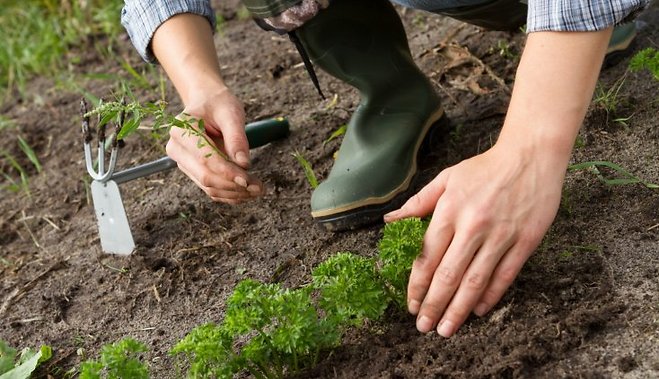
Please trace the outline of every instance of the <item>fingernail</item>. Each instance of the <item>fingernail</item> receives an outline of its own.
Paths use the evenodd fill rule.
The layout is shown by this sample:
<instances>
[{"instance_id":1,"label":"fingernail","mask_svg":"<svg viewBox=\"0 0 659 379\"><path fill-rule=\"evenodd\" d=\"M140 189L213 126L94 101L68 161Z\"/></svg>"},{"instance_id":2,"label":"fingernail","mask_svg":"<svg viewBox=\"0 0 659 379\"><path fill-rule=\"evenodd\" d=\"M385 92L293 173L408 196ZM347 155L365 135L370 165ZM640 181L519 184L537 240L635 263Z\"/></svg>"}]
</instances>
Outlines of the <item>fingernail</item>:
<instances>
[{"instance_id":1,"label":"fingernail","mask_svg":"<svg viewBox=\"0 0 659 379\"><path fill-rule=\"evenodd\" d=\"M416 328L417 326L418 331L422 333L426 333L432 330L433 328L433 322L429 317L425 316L421 316L421 317L417 319Z\"/></svg>"},{"instance_id":2,"label":"fingernail","mask_svg":"<svg viewBox=\"0 0 659 379\"><path fill-rule=\"evenodd\" d=\"M393 211L388 213L383 216L385 221L386 222L390 221L393 217L394 218L398 211Z\"/></svg>"},{"instance_id":3,"label":"fingernail","mask_svg":"<svg viewBox=\"0 0 659 379\"><path fill-rule=\"evenodd\" d=\"M237 176L234 178L234 182L238 185L245 188L248 188L248 186L247 182L243 177Z\"/></svg>"},{"instance_id":4,"label":"fingernail","mask_svg":"<svg viewBox=\"0 0 659 379\"><path fill-rule=\"evenodd\" d=\"M488 305L485 303L479 303L474 309L474 314L475 314L480 317L484 316L487 313L488 309Z\"/></svg>"},{"instance_id":5,"label":"fingernail","mask_svg":"<svg viewBox=\"0 0 659 379\"><path fill-rule=\"evenodd\" d=\"M418 313L420 309L420 302L416 300L410 300L408 303L408 312L414 315L418 314Z\"/></svg>"},{"instance_id":6,"label":"fingernail","mask_svg":"<svg viewBox=\"0 0 659 379\"><path fill-rule=\"evenodd\" d=\"M255 184L250 184L252 185L246 186L248 192L253 193L258 193L261 191L261 187Z\"/></svg>"},{"instance_id":7,"label":"fingernail","mask_svg":"<svg viewBox=\"0 0 659 379\"><path fill-rule=\"evenodd\" d=\"M455 326L455 324L449 320L445 320L440 322L439 326L437 331L440 336L447 338L451 337L454 332Z\"/></svg>"},{"instance_id":8,"label":"fingernail","mask_svg":"<svg viewBox=\"0 0 659 379\"><path fill-rule=\"evenodd\" d=\"M240 151L236 153L234 158L236 163L237 163L241 166L249 166L250 162L248 155L244 152Z\"/></svg>"}]
</instances>

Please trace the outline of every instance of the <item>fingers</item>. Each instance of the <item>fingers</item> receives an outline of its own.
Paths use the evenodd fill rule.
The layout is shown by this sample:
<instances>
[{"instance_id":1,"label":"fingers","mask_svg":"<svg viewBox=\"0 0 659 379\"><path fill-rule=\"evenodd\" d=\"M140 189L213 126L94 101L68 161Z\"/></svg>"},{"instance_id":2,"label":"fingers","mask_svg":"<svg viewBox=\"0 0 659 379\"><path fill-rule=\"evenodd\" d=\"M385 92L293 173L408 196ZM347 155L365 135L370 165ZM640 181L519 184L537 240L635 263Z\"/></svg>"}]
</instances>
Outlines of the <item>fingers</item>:
<instances>
[{"instance_id":1,"label":"fingers","mask_svg":"<svg viewBox=\"0 0 659 379\"><path fill-rule=\"evenodd\" d=\"M438 334L447 338L453 335L456 331L464 322L477 304L482 295L490 284L491 278L495 282L499 282L495 269L499 263L502 257L508 250L512 244L512 240L511 236L504 236L505 241L490 240L478 250L462 277L458 288L445 311L444 310L437 327ZM507 286L501 290L501 296L507 288ZM519 262L519 268L524 263ZM508 284L512 283L512 279Z\"/></svg>"},{"instance_id":2,"label":"fingers","mask_svg":"<svg viewBox=\"0 0 659 379\"><path fill-rule=\"evenodd\" d=\"M426 279L432 271L431 283L421 305L417 318L417 328L420 332L425 333L430 331L435 327L442 316L454 294L460 285L465 272L470 264L476 251L480 246L481 240L477 237L475 238L465 233L455 236L435 270L428 270L432 267L426 267L425 272L421 275ZM410 296L416 296L416 293L411 293Z\"/></svg>"},{"instance_id":3,"label":"fingers","mask_svg":"<svg viewBox=\"0 0 659 379\"><path fill-rule=\"evenodd\" d=\"M180 169L189 177L213 200L233 204L251 199L262 194L262 185L260 181L232 162L227 161L207 146L199 147L197 141L198 137L189 135L179 128L173 128L170 132L170 139L167 144L167 152L170 157L177 162Z\"/></svg>"},{"instance_id":4,"label":"fingers","mask_svg":"<svg viewBox=\"0 0 659 379\"><path fill-rule=\"evenodd\" d=\"M422 252L414 261L408 284L408 309L411 314L417 315L430 286L435 272L444 255L443 254L447 249L453 238L454 233L454 229L449 223L442 223L444 219L440 217L433 217L424 237Z\"/></svg>"},{"instance_id":5,"label":"fingers","mask_svg":"<svg viewBox=\"0 0 659 379\"><path fill-rule=\"evenodd\" d=\"M199 181L196 176L183 166L178 165L180 170L185 174L200 188L214 201L232 204L237 204L257 197L261 193L245 191L247 190L245 188L233 182L225 181L218 177L212 181L212 186L208 186Z\"/></svg>"},{"instance_id":6,"label":"fingers","mask_svg":"<svg viewBox=\"0 0 659 379\"><path fill-rule=\"evenodd\" d=\"M474 313L478 316L482 317L496 305L514 281L528 257L522 244L517 244L503 257L496 268L488 285L481 295L477 303L474 308Z\"/></svg>"},{"instance_id":7,"label":"fingers","mask_svg":"<svg viewBox=\"0 0 659 379\"><path fill-rule=\"evenodd\" d=\"M438 200L441 196L445 189L445 172L441 172L438 176L415 195L410 198L401 208L397 210L384 215L384 222L392 222L401 219L411 217L424 217L431 213L434 210Z\"/></svg>"}]
</instances>

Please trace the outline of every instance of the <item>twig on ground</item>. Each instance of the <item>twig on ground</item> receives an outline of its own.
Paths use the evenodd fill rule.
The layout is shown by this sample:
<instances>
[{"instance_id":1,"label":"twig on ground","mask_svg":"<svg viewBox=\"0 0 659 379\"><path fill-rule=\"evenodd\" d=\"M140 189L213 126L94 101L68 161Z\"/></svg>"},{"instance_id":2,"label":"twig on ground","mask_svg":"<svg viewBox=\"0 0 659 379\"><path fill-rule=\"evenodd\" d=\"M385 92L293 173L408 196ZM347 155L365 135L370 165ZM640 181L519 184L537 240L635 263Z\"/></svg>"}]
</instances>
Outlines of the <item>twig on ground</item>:
<instances>
[{"instance_id":1,"label":"twig on ground","mask_svg":"<svg viewBox=\"0 0 659 379\"><path fill-rule=\"evenodd\" d=\"M55 230L60 231L61 229L60 227L56 225L53 221L46 216L42 216L42 219L52 226Z\"/></svg>"},{"instance_id":2,"label":"twig on ground","mask_svg":"<svg viewBox=\"0 0 659 379\"><path fill-rule=\"evenodd\" d=\"M175 254L178 254L186 252L192 252L204 249L211 248L216 248L221 246L218 244L207 244L209 245L195 246L197 247L184 248L177 250ZM226 244L228 242L222 241Z\"/></svg>"},{"instance_id":3,"label":"twig on ground","mask_svg":"<svg viewBox=\"0 0 659 379\"><path fill-rule=\"evenodd\" d=\"M452 45L440 46L432 50L435 54L440 54L450 61L438 72L441 76L451 69L470 63L477 67L467 78L461 81L454 81L453 85L457 88L473 92L477 95L484 91L476 81L477 78L485 74L498 84L502 91L507 95L511 94L510 88L506 85L504 80L493 71L490 66L485 63L479 58L471 53L467 47L451 44Z\"/></svg>"},{"instance_id":4,"label":"twig on ground","mask_svg":"<svg viewBox=\"0 0 659 379\"><path fill-rule=\"evenodd\" d=\"M27 223L26 220L31 219L35 216L31 216L27 217L24 210L21 211L23 217L19 220L18 221L22 222L31 238L33 242L37 248L41 249L41 246L35 236L32 232Z\"/></svg>"},{"instance_id":5,"label":"twig on ground","mask_svg":"<svg viewBox=\"0 0 659 379\"><path fill-rule=\"evenodd\" d=\"M419 54L415 57L418 59L426 55L431 52L436 52L447 46L455 37L465 26L467 24L461 23L456 27L449 32L438 44L431 48L425 50Z\"/></svg>"},{"instance_id":6,"label":"twig on ground","mask_svg":"<svg viewBox=\"0 0 659 379\"><path fill-rule=\"evenodd\" d=\"M152 287L154 294L154 296L158 303L162 302L161 301L161 298L157 289L156 285L154 284Z\"/></svg>"}]
</instances>

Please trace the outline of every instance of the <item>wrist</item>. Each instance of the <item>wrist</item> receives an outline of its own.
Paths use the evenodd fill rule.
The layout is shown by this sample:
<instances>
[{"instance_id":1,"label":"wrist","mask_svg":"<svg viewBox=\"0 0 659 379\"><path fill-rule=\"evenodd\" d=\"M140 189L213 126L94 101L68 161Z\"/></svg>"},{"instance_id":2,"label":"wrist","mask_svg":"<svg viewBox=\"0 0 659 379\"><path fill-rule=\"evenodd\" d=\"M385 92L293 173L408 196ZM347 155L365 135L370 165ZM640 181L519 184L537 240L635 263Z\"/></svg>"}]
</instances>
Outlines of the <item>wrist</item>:
<instances>
[{"instance_id":1,"label":"wrist","mask_svg":"<svg viewBox=\"0 0 659 379\"><path fill-rule=\"evenodd\" d=\"M506 122L500 136L492 149L513 159L528 162L545 172L552 172L558 175L564 175L570 159L578 128L563 127L529 122L519 127L515 127Z\"/></svg>"},{"instance_id":2,"label":"wrist","mask_svg":"<svg viewBox=\"0 0 659 379\"><path fill-rule=\"evenodd\" d=\"M177 86L177 90L185 107L190 107L200 103L212 102L212 99L224 96L229 93L231 93L229 89L221 78L211 75L194 75L189 81L185 81L185 83Z\"/></svg>"}]
</instances>

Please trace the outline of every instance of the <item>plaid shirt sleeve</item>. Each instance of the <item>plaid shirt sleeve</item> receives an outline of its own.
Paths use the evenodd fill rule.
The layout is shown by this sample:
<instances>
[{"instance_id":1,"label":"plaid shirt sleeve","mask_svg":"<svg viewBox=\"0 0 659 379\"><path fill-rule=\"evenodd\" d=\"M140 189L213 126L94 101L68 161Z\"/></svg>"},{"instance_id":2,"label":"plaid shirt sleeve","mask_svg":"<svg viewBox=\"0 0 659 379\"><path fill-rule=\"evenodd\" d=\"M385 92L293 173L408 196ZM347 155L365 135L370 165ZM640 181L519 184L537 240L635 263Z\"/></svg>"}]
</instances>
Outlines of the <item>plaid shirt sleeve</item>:
<instances>
[{"instance_id":1,"label":"plaid shirt sleeve","mask_svg":"<svg viewBox=\"0 0 659 379\"><path fill-rule=\"evenodd\" d=\"M210 5L210 0L125 0L121 16L121 22L127 31L134 46L145 61L155 63L156 59L151 49L150 44L153 36L157 28L168 19L177 14L184 13L192 13L206 17L214 30L216 25L216 20L214 12Z\"/></svg>"},{"instance_id":2,"label":"plaid shirt sleeve","mask_svg":"<svg viewBox=\"0 0 659 379\"><path fill-rule=\"evenodd\" d=\"M609 27L630 21L649 4L650 0L528 0L527 32L546 31L593 31L605 29Z\"/></svg>"}]
</instances>

